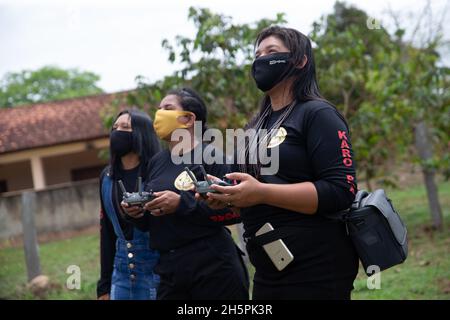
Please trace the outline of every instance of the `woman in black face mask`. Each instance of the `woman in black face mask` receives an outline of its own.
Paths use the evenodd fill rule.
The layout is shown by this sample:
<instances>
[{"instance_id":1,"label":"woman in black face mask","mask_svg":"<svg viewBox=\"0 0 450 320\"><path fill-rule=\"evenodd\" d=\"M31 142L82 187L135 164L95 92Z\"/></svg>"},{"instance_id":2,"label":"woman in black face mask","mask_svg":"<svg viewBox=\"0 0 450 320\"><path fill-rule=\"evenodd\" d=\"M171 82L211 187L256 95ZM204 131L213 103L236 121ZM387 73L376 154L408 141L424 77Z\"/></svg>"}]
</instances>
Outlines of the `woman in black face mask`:
<instances>
[{"instance_id":1,"label":"woman in black face mask","mask_svg":"<svg viewBox=\"0 0 450 320\"><path fill-rule=\"evenodd\" d=\"M358 268L358 258L342 223L329 218L351 205L356 193L355 166L347 124L336 108L321 96L317 85L311 43L307 37L296 30L274 26L263 30L256 39L255 52L256 56L252 68L252 74L258 88L265 92L260 111L247 127L258 130L266 129L271 131L255 144L263 145L276 163L265 164L251 163L240 164L235 173L228 174L227 178L241 180L240 184L229 187L213 186L219 193L209 194L208 202L211 207L217 209L226 205L240 208L250 260L255 267L253 299L349 299ZM255 151L249 148L253 144L238 147L244 160ZM266 166L278 167L276 174L266 173Z\"/></svg>"},{"instance_id":2,"label":"woman in black face mask","mask_svg":"<svg viewBox=\"0 0 450 320\"><path fill-rule=\"evenodd\" d=\"M101 277L97 285L97 295L99 299L127 300L125 299L141 300L156 299L156 294L159 281L159 277L153 273L153 268L159 258L159 252L149 249L149 232L141 232L125 219L120 205L122 194L117 182L122 180L126 190L131 193L137 191L137 183L139 175L144 179L148 176L150 159L161 149L155 134L151 119L144 113L133 110L120 112L114 123L110 136L110 165L102 172L100 180L101 214L100 218L101 236Z\"/></svg>"}]
</instances>

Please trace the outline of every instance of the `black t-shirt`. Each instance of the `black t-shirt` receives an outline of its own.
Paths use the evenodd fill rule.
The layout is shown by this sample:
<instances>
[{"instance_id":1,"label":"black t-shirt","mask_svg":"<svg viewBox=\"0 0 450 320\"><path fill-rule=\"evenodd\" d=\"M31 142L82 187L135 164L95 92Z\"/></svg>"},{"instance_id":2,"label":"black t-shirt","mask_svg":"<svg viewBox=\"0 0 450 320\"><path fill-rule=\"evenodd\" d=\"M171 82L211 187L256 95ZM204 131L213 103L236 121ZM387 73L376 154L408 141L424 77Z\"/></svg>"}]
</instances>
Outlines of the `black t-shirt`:
<instances>
[{"instance_id":1,"label":"black t-shirt","mask_svg":"<svg viewBox=\"0 0 450 320\"><path fill-rule=\"evenodd\" d=\"M311 101L297 104L286 119L280 125L280 133L273 148L269 149L269 154L276 150L279 152L279 169L277 174L272 176L261 176L260 181L277 184L311 182L315 185L318 195L318 209L316 215L304 214L281 208L262 204L242 209L241 214L247 236L252 236L265 222L269 222L275 227L285 225L316 225L327 221L323 214L332 214L349 207L353 200L356 192L355 165L348 129L344 120L334 107L323 101ZM270 129L286 108L270 113L262 128Z\"/></svg>"},{"instance_id":2,"label":"black t-shirt","mask_svg":"<svg viewBox=\"0 0 450 320\"><path fill-rule=\"evenodd\" d=\"M113 266L116 249L116 241L117 237L111 221L106 213L101 190L102 186L100 182L100 196L101 202L100 225L100 242L101 277L97 284L97 295L100 296L110 292L111 282L111 278L113 270ZM130 192L137 191L137 179L140 173L140 165L130 170L121 169L118 173L114 180L112 188L112 200L120 226L124 235L125 239L130 240L133 238L133 231L134 225L127 220L124 215L120 206L120 202L122 201L122 192L119 187L117 181L122 180L127 191ZM101 178L109 172L109 166L102 171Z\"/></svg>"},{"instance_id":3,"label":"black t-shirt","mask_svg":"<svg viewBox=\"0 0 450 320\"><path fill-rule=\"evenodd\" d=\"M204 238L219 233L224 226L240 222L240 216L231 212L229 209L213 210L207 206L205 202L196 200L194 191L185 190L183 183L187 176L183 168L188 167L195 175L198 181L204 180L198 164L188 164L184 163L174 164L169 150L163 150L152 158L146 190L159 191L169 190L177 193L181 196L179 208L174 213L156 217L147 212L142 219L134 219L136 226L142 230L150 230L150 244L152 248L163 252L180 247L200 238ZM220 178L230 171L221 152L210 145L198 144L192 151L184 155L193 163L196 154L202 155L194 150L201 150L207 148L213 148L216 157L222 159L222 164L211 164L203 163L206 172Z\"/></svg>"}]
</instances>

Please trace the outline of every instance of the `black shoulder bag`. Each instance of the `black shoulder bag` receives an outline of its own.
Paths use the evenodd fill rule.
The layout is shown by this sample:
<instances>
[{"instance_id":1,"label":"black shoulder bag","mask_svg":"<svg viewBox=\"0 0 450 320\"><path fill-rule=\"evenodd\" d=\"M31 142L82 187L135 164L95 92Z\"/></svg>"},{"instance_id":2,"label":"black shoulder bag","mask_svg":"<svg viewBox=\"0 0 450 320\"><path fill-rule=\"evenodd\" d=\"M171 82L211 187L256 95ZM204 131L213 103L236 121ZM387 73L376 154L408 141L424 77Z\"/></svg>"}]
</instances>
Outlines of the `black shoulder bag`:
<instances>
[{"instance_id":1,"label":"black shoulder bag","mask_svg":"<svg viewBox=\"0 0 450 320\"><path fill-rule=\"evenodd\" d=\"M391 201L386 195L383 189L378 189L371 193L364 190L359 190L351 207L352 208L340 215L338 219L343 221L346 225L347 231L355 247L367 275L369 276L376 272L381 271L402 263L406 260L408 252L407 235L407 230L399 215L394 208Z\"/></svg>"},{"instance_id":2,"label":"black shoulder bag","mask_svg":"<svg viewBox=\"0 0 450 320\"><path fill-rule=\"evenodd\" d=\"M383 189L378 189L371 193L364 190L358 191L352 204L349 209L335 214L326 215L327 218L344 222L346 226L347 233L351 239L366 273L370 277L373 273L385 270L393 266L403 263L406 259L408 254L407 231L406 227ZM262 245L275 240L274 236L282 231L279 229L277 233L273 232L253 238L256 242ZM267 176L263 181L269 183L287 184L288 182L277 176ZM295 228L287 227L282 229L285 235L289 232L296 232Z\"/></svg>"}]
</instances>

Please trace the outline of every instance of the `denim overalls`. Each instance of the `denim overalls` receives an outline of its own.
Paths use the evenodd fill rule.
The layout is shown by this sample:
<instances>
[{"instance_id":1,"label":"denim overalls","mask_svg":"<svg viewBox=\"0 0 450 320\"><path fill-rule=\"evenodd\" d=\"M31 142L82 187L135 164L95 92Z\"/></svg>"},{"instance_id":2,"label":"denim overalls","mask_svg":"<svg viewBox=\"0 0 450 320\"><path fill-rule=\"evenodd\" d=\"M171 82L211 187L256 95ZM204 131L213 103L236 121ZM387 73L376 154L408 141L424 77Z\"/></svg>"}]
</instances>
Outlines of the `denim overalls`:
<instances>
[{"instance_id":1,"label":"denim overalls","mask_svg":"<svg viewBox=\"0 0 450 320\"><path fill-rule=\"evenodd\" d=\"M158 275L153 272L154 267L159 259L159 253L149 248L149 232L143 232L136 228L133 229L133 240L126 240L120 225L112 199L113 181L107 173L102 180L102 196L106 213L113 225L114 230L117 236L116 245L116 250L114 262L114 270L112 276L110 298L112 300L155 300L157 290L160 280Z\"/></svg>"}]
</instances>

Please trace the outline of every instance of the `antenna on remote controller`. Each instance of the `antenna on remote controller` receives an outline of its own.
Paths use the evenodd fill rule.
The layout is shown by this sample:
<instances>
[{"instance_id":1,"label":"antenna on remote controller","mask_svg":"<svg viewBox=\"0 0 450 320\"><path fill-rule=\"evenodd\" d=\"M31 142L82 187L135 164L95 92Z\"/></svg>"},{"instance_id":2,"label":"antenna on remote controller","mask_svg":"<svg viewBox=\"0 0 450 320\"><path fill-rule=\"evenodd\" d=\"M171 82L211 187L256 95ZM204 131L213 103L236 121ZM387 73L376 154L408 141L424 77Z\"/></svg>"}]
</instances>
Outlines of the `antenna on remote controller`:
<instances>
[{"instance_id":1,"label":"antenna on remote controller","mask_svg":"<svg viewBox=\"0 0 450 320\"><path fill-rule=\"evenodd\" d=\"M188 167L184 167L186 168L184 169L187 173L193 182L197 187L198 183L198 182L195 176L192 172Z\"/></svg>"},{"instance_id":2,"label":"antenna on remote controller","mask_svg":"<svg viewBox=\"0 0 450 320\"><path fill-rule=\"evenodd\" d=\"M122 180L118 180L118 183L123 194L127 193L127 192L123 183Z\"/></svg>"},{"instance_id":3,"label":"antenna on remote controller","mask_svg":"<svg viewBox=\"0 0 450 320\"><path fill-rule=\"evenodd\" d=\"M208 184L209 185L213 184L212 183L208 177L206 172L203 166L201 164L200 166L200 170L201 170L205 180Z\"/></svg>"},{"instance_id":4,"label":"antenna on remote controller","mask_svg":"<svg viewBox=\"0 0 450 320\"><path fill-rule=\"evenodd\" d=\"M139 176L138 179L138 191L139 195L142 195L142 177Z\"/></svg>"}]
</instances>

